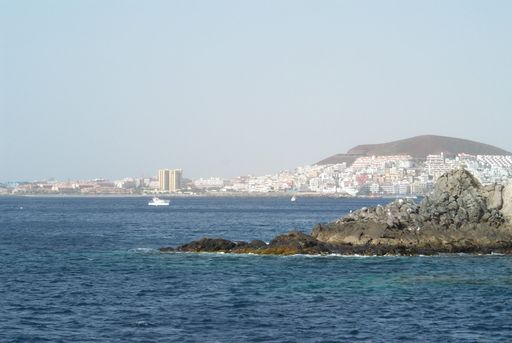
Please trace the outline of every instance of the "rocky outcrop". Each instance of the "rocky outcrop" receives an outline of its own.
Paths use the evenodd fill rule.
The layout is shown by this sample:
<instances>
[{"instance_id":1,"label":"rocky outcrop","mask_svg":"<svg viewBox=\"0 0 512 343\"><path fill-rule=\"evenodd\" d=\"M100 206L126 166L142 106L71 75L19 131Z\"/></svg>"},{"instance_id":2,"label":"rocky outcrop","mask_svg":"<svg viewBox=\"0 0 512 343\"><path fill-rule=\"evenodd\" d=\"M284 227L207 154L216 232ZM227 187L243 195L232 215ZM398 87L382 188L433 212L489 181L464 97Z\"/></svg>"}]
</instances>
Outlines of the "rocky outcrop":
<instances>
[{"instance_id":1,"label":"rocky outcrop","mask_svg":"<svg viewBox=\"0 0 512 343\"><path fill-rule=\"evenodd\" d=\"M396 254L407 255L464 252L469 253L512 252L512 184L484 186L466 170L458 169L445 174L438 179L432 192L418 204L410 200L399 199L387 205L360 209L329 224L317 224L309 235L296 231L275 237L269 244L261 241L243 242L234 242L218 238L216 239L206 238L183 245L177 248L162 248L161 251L212 252L270 254L327 254L331 253L375 255Z\"/></svg>"},{"instance_id":2,"label":"rocky outcrop","mask_svg":"<svg viewBox=\"0 0 512 343\"><path fill-rule=\"evenodd\" d=\"M392 246L410 246L420 250L426 248L444 252L504 249L512 244L512 232L510 222L512 203L508 188L500 185L483 186L467 170L459 169L445 174L438 179L432 192L418 205L411 201L400 199L385 206L378 206L374 208L363 208L328 225L317 225L312 232L312 236L323 242L334 244L344 244L361 245L372 244Z\"/></svg>"},{"instance_id":3,"label":"rocky outcrop","mask_svg":"<svg viewBox=\"0 0 512 343\"><path fill-rule=\"evenodd\" d=\"M268 244L260 240L256 240L249 242L234 242L219 238L203 238L178 247L176 249L167 247L159 249L162 252L171 252L175 251L182 252L213 252L236 253L274 254L284 255L303 254L314 254L331 253L333 250L326 244L321 242L309 235L297 231L293 231L284 235L280 235L275 238Z\"/></svg>"},{"instance_id":4,"label":"rocky outcrop","mask_svg":"<svg viewBox=\"0 0 512 343\"><path fill-rule=\"evenodd\" d=\"M429 222L442 228L459 228L467 224L480 224L484 223L492 226L497 227L504 223L504 218L499 210L502 208L502 185L495 185L484 187L467 171L463 169L459 169L445 174L438 179L432 193L421 202L420 207L420 211L419 224Z\"/></svg>"}]
</instances>

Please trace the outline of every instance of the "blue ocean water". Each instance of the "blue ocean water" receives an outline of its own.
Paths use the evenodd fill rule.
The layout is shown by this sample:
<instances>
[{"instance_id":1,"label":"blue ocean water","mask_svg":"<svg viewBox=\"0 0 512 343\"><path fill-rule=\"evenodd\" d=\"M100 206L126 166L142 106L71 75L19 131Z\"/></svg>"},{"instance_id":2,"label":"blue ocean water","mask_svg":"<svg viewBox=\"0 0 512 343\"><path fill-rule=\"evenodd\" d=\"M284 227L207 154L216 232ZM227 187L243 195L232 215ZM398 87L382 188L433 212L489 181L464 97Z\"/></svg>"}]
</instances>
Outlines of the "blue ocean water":
<instances>
[{"instance_id":1,"label":"blue ocean water","mask_svg":"<svg viewBox=\"0 0 512 343\"><path fill-rule=\"evenodd\" d=\"M173 246L206 236L241 240L262 239L268 241L277 234L297 229L309 232L315 223L333 220L353 209L382 202L374 199L299 198L294 204L287 198L175 198L169 207L149 208L147 198L54 198L0 197L0 342L400 342L512 342L512 258L505 256L461 256L415 257L267 256L177 253L161 254L156 249L162 246Z\"/></svg>"}]
</instances>

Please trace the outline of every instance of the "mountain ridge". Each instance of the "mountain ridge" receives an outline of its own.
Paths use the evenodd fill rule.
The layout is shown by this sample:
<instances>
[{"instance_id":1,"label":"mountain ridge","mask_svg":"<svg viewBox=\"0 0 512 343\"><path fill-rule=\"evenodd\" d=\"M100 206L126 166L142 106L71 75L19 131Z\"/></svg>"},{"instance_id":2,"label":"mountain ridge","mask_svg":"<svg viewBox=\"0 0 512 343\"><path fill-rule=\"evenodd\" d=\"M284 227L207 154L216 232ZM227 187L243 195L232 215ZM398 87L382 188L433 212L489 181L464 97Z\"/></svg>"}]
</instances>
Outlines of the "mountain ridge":
<instances>
[{"instance_id":1,"label":"mountain ridge","mask_svg":"<svg viewBox=\"0 0 512 343\"><path fill-rule=\"evenodd\" d=\"M342 163L344 162L350 165L359 157L366 156L407 155L421 159L430 154L436 154L443 153L448 156L463 153L474 155L512 155L512 153L500 148L491 145L470 140L436 135L421 135L385 143L375 144L366 144L358 145L350 149L345 153L336 154L326 158L316 163L320 165L325 164Z\"/></svg>"}]
</instances>

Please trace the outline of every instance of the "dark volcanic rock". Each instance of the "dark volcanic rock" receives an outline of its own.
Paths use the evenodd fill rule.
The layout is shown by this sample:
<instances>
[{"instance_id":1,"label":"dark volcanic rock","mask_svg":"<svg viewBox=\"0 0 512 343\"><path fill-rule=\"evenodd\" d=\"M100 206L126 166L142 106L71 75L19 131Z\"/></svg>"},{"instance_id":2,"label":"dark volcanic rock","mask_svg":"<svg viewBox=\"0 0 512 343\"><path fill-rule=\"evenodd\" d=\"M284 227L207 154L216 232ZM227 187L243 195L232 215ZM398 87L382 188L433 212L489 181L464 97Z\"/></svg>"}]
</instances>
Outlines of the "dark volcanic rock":
<instances>
[{"instance_id":1,"label":"dark volcanic rock","mask_svg":"<svg viewBox=\"0 0 512 343\"><path fill-rule=\"evenodd\" d=\"M328 244L321 242L309 235L297 231L293 231L287 234L280 235L273 239L268 245L264 242L260 240L254 240L249 243L245 242L234 242L219 238L203 238L178 247L176 249L170 248L161 248L160 252L213 252L236 253L273 254L285 255L300 254L324 254L333 252L333 249L328 246Z\"/></svg>"},{"instance_id":2,"label":"dark volcanic rock","mask_svg":"<svg viewBox=\"0 0 512 343\"><path fill-rule=\"evenodd\" d=\"M236 247L237 245L236 243L231 241L220 238L206 238L206 237L199 240L190 242L190 243L181 246L176 249L176 251L189 252L227 252Z\"/></svg>"},{"instance_id":3,"label":"dark volcanic rock","mask_svg":"<svg viewBox=\"0 0 512 343\"><path fill-rule=\"evenodd\" d=\"M246 242L238 242L235 248L231 250L231 252L238 253L254 253L258 251L267 247L267 245L264 241L258 240L254 240L248 243Z\"/></svg>"},{"instance_id":4,"label":"dark volcanic rock","mask_svg":"<svg viewBox=\"0 0 512 343\"><path fill-rule=\"evenodd\" d=\"M264 241L260 240L254 240L248 243L248 247L256 249L261 248L263 248L267 246L267 245Z\"/></svg>"},{"instance_id":5,"label":"dark volcanic rock","mask_svg":"<svg viewBox=\"0 0 512 343\"><path fill-rule=\"evenodd\" d=\"M298 231L292 231L285 235L280 235L273 239L263 252L266 254L314 254L331 253L332 249L327 246L327 244L321 242L311 236Z\"/></svg>"}]
</instances>

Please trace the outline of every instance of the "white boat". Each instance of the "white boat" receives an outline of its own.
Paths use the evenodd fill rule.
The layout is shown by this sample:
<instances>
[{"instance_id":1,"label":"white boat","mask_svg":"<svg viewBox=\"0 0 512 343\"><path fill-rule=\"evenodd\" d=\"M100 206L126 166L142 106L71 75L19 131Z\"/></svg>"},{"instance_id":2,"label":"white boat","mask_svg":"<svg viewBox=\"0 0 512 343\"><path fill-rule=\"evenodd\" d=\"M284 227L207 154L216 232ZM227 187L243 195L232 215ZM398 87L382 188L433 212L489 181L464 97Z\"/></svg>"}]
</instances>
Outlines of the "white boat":
<instances>
[{"instance_id":1,"label":"white boat","mask_svg":"<svg viewBox=\"0 0 512 343\"><path fill-rule=\"evenodd\" d=\"M161 198L155 197L147 204L150 206L168 206L170 202L169 200L159 199Z\"/></svg>"},{"instance_id":2,"label":"white boat","mask_svg":"<svg viewBox=\"0 0 512 343\"><path fill-rule=\"evenodd\" d=\"M295 202L296 200L296 198L294 194L290 200L291 202Z\"/></svg>"}]
</instances>

